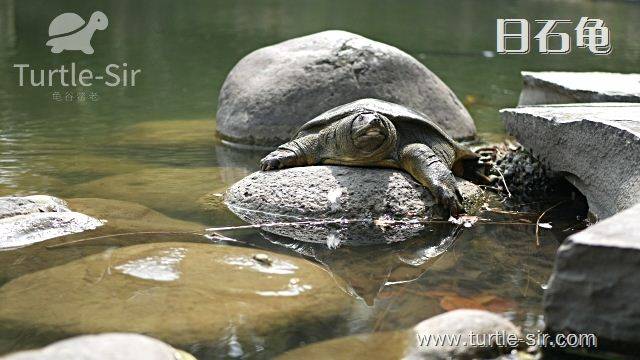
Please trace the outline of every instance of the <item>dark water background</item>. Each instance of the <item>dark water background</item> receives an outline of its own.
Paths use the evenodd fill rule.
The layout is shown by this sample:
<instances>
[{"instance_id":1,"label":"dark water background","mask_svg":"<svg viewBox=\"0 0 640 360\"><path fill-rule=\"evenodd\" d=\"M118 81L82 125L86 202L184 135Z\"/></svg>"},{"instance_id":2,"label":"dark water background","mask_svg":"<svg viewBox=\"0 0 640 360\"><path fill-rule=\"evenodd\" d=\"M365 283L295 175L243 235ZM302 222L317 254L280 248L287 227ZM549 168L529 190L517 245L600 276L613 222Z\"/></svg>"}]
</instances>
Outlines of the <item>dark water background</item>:
<instances>
[{"instance_id":1,"label":"dark water background","mask_svg":"<svg viewBox=\"0 0 640 360\"><path fill-rule=\"evenodd\" d=\"M203 207L201 199L211 193L222 193L226 187L256 169L261 153L247 153L223 147L214 136L217 95L226 75L238 60L254 49L305 34L330 29L348 30L404 49L441 77L463 101L476 121L481 139L496 141L505 137L498 109L515 106L521 85L520 70L552 70L637 72L640 68L640 4L620 1L329 1L95 1L90 4L85 1L1 0L0 11L0 195L45 193L66 198L86 197L125 200L142 204L175 218L217 227L242 223L220 204ZM359 285L362 298L359 320L345 319L354 323L350 331L342 334L401 329L447 309L436 297L425 303L428 291L450 292L466 299L489 293L500 300L489 309L504 314L531 332L542 327L541 297L559 242L576 229L575 210L570 203L550 214L558 225L542 233L537 247L533 225L479 225L464 231L445 255L457 257L451 266L417 271L412 281L385 284L384 275ZM604 19L612 32L613 54L595 57L585 49L574 49L570 55L495 55L495 18L568 19L576 23L582 15ZM126 63L129 69L143 69L135 87L109 87L97 83L89 89L74 88L18 86L18 71L12 64L25 63L36 69L54 68L72 63L101 73L105 65ZM72 11L86 18L97 8L109 15L109 29L96 33L92 43L97 52L90 56L75 52L52 55L46 45L48 23L59 13ZM340 249L333 262L317 258L337 274L373 274L391 251L388 247L362 250ZM70 254L50 252L42 258L37 247L2 253L2 258L35 258L34 264L15 271L10 260L0 264L3 282L32 271L54 266L100 250L94 247ZM276 249L258 232L247 231L230 234L248 245ZM0 353L28 347L22 333L0 342ZM97 101L54 101L54 93L95 94ZM554 204L551 198L545 203L513 207L537 213ZM374 259L357 265L345 260L356 257ZM151 242L159 240L151 236L138 238L135 242Z\"/></svg>"}]
</instances>

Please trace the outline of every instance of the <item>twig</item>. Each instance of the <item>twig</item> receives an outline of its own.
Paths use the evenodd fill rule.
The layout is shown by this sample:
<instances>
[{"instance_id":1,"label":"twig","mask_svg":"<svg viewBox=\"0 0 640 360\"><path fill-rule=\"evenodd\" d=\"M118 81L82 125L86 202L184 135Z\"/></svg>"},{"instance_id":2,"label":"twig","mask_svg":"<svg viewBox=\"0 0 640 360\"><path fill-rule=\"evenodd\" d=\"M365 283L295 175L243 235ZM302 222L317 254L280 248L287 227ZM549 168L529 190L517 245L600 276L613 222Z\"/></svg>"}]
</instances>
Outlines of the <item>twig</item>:
<instances>
[{"instance_id":1,"label":"twig","mask_svg":"<svg viewBox=\"0 0 640 360\"><path fill-rule=\"evenodd\" d=\"M543 212L541 214L538 218L536 222L535 237L536 235L536 246L540 246L539 232L540 226L540 222L544 215L549 211L564 203L568 202L570 200L564 200L557 203Z\"/></svg>"},{"instance_id":2,"label":"twig","mask_svg":"<svg viewBox=\"0 0 640 360\"><path fill-rule=\"evenodd\" d=\"M292 222L281 222L258 224L208 228L204 231L211 232L228 231L248 229L258 229L276 227L299 226L310 226L315 225L338 224L369 223L376 225L376 220L364 219L338 219L334 220L315 220ZM382 220L382 226L404 225L427 224L454 224L450 221L446 220L430 220L413 219L409 220ZM476 223L491 225L534 225L532 224L519 222L509 221L500 222L500 221L493 222L480 218Z\"/></svg>"},{"instance_id":3,"label":"twig","mask_svg":"<svg viewBox=\"0 0 640 360\"><path fill-rule=\"evenodd\" d=\"M512 196L512 195L506 183L505 177L504 176L500 169L496 166L494 164L493 168L499 173L503 184L508 194L508 197L511 198Z\"/></svg>"},{"instance_id":4,"label":"twig","mask_svg":"<svg viewBox=\"0 0 640 360\"><path fill-rule=\"evenodd\" d=\"M104 235L95 237L87 238L80 239L58 244L45 246L46 249L56 248L78 243L83 242L105 238L118 237L122 236L137 235L162 234L172 235L173 234L187 234L205 236L205 234L194 232L178 232L156 231L150 232L135 232L112 234Z\"/></svg>"}]
</instances>

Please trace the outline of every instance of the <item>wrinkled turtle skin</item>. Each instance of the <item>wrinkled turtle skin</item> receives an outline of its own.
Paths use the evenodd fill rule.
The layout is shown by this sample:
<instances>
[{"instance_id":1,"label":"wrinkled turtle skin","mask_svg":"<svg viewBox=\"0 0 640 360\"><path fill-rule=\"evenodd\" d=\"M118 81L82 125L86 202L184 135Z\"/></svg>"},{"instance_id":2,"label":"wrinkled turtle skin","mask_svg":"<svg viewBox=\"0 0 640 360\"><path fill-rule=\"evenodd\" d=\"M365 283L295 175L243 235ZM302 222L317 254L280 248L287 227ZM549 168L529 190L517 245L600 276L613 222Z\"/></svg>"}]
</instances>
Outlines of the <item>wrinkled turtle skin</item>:
<instances>
[{"instance_id":1,"label":"wrinkled turtle skin","mask_svg":"<svg viewBox=\"0 0 640 360\"><path fill-rule=\"evenodd\" d=\"M439 203L448 209L455 216L464 211L454 175L478 182L482 177L478 170L478 155L456 142L425 115L400 105L374 99L361 99L332 109L316 117L302 126L292 140L282 145L261 160L261 167L264 171L290 167L323 164L394 168L405 170L430 191Z\"/></svg>"}]
</instances>

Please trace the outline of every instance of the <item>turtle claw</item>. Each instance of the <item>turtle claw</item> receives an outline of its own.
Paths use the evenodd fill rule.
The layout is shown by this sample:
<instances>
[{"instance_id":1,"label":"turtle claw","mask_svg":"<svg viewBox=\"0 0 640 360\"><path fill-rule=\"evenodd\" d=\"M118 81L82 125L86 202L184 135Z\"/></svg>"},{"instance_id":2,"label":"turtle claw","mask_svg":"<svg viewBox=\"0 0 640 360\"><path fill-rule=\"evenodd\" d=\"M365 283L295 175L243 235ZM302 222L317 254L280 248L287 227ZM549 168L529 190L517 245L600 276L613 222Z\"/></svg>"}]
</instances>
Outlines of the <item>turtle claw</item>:
<instances>
[{"instance_id":1,"label":"turtle claw","mask_svg":"<svg viewBox=\"0 0 640 360\"><path fill-rule=\"evenodd\" d=\"M445 186L438 186L434 194L438 203L442 205L446 209L447 209L452 217L457 217L461 214L465 212L464 208L461 201L460 202L461 197L459 192L457 188L452 188Z\"/></svg>"},{"instance_id":2,"label":"turtle claw","mask_svg":"<svg viewBox=\"0 0 640 360\"><path fill-rule=\"evenodd\" d=\"M279 149L270 153L260 161L260 166L262 171L267 171L280 169L291 166L295 165L297 158L296 154L289 150L283 150Z\"/></svg>"}]
</instances>

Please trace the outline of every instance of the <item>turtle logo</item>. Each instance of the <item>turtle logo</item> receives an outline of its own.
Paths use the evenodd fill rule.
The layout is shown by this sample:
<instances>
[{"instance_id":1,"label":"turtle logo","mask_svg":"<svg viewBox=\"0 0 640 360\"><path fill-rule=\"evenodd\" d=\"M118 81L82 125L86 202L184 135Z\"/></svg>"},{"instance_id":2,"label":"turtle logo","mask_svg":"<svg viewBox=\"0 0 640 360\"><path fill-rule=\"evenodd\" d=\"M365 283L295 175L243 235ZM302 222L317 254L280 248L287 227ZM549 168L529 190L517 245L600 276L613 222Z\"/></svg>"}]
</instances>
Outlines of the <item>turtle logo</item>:
<instances>
[{"instance_id":1,"label":"turtle logo","mask_svg":"<svg viewBox=\"0 0 640 360\"><path fill-rule=\"evenodd\" d=\"M87 24L80 16L74 13L64 13L54 18L50 24L48 32L50 38L47 42L46 45L51 47L51 53L60 53L65 50L72 51L81 51L86 54L93 54L94 50L91 44L91 40L96 30L105 30L108 25L108 18L102 11L95 11L91 16Z\"/></svg>"}]
</instances>

